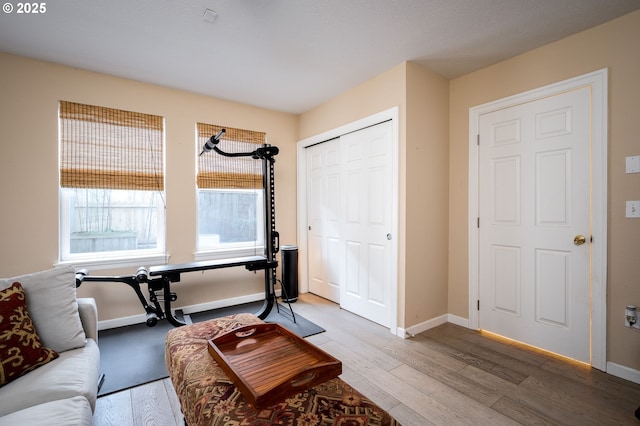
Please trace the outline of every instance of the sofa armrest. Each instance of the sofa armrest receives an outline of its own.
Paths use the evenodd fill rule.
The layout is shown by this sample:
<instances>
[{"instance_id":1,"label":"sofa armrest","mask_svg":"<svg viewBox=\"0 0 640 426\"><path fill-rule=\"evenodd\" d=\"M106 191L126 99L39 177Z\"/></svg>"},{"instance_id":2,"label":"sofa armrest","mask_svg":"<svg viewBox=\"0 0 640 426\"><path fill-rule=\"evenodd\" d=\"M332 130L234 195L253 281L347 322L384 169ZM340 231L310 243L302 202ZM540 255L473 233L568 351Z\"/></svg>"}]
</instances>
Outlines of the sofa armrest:
<instances>
[{"instance_id":1,"label":"sofa armrest","mask_svg":"<svg viewBox=\"0 0 640 426\"><path fill-rule=\"evenodd\" d=\"M94 339L97 343L98 339L98 318L97 307L94 298L77 298L78 308L80 317L86 337Z\"/></svg>"}]
</instances>

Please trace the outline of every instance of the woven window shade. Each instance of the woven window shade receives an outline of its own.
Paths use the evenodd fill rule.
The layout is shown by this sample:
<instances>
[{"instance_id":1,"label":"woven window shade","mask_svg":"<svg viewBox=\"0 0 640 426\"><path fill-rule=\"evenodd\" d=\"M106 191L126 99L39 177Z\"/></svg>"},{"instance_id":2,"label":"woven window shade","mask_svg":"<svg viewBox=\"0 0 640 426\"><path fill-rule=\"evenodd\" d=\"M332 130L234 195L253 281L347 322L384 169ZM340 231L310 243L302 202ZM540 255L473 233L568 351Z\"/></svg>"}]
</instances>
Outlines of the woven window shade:
<instances>
[{"instance_id":1,"label":"woven window shade","mask_svg":"<svg viewBox=\"0 0 640 426\"><path fill-rule=\"evenodd\" d=\"M262 162L250 157L226 157L210 151L198 157L198 165L197 184L198 188L219 189L263 189L262 171ZM251 152L266 142L265 133L201 123L197 123L197 148L198 152L210 138L224 128L226 132L217 146L223 151L230 153Z\"/></svg>"},{"instance_id":2,"label":"woven window shade","mask_svg":"<svg viewBox=\"0 0 640 426\"><path fill-rule=\"evenodd\" d=\"M60 100L59 110L60 126L60 183L63 188L89 188L135 190L164 190L163 129L163 117L159 116L75 103Z\"/></svg>"}]
</instances>

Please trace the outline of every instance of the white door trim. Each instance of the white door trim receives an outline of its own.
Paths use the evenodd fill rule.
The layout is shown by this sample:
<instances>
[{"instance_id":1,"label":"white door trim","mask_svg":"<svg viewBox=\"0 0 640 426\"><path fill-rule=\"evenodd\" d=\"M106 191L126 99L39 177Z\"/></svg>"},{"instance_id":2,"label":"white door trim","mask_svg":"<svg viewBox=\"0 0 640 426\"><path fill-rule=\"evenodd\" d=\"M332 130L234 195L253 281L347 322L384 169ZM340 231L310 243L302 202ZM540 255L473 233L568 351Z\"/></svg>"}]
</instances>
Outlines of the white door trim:
<instances>
[{"instance_id":1,"label":"white door trim","mask_svg":"<svg viewBox=\"0 0 640 426\"><path fill-rule=\"evenodd\" d=\"M591 275L592 282L591 295L591 366L606 372L606 355L607 251L607 156L608 134L608 69L597 71L475 107L469 109L469 213L468 217L469 281L469 328L479 329L479 313L477 309L477 303L479 296L479 244L479 231L477 225L479 213L479 194L478 187L479 173L477 136L479 131L479 119L481 115L582 87L590 87L592 95L592 167L591 185L593 200L593 214L592 233L593 237Z\"/></svg>"},{"instance_id":2,"label":"white door trim","mask_svg":"<svg viewBox=\"0 0 640 426\"><path fill-rule=\"evenodd\" d=\"M392 257L391 266L391 314L390 331L394 334L398 334L397 326L398 322L397 316L398 308L398 257L399 235L398 217L399 199L399 159L398 155L399 149L399 107L394 107L386 110L297 142L297 241L299 253L298 265L300 278L308 276L307 248L307 207L306 192L307 184L306 155L305 148L312 145L326 141L357 130L390 120L392 121L392 186L393 190L392 201L392 231L393 238L391 248ZM300 282L300 291L304 293L309 291L307 279L305 278Z\"/></svg>"}]
</instances>

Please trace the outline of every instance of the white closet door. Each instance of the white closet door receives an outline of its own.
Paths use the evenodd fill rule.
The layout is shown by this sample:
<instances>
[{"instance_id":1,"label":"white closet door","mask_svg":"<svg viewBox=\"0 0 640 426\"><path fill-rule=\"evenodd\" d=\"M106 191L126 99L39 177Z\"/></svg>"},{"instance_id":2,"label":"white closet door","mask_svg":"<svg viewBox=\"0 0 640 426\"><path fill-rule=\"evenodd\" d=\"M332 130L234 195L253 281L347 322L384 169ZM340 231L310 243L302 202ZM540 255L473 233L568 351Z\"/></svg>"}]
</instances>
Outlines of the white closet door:
<instances>
[{"instance_id":1,"label":"white closet door","mask_svg":"<svg viewBox=\"0 0 640 426\"><path fill-rule=\"evenodd\" d=\"M312 146L307 149L307 174L308 254L308 276L310 292L338 303L340 302L340 254L343 245L340 229L340 156L338 138Z\"/></svg>"},{"instance_id":2,"label":"white closet door","mask_svg":"<svg viewBox=\"0 0 640 426\"><path fill-rule=\"evenodd\" d=\"M341 167L341 197L343 206L341 239L344 246L344 255L339 257L343 264L340 291L340 305L345 309L387 327L391 325L392 254L392 194L392 122L386 122L340 137Z\"/></svg>"}]
</instances>

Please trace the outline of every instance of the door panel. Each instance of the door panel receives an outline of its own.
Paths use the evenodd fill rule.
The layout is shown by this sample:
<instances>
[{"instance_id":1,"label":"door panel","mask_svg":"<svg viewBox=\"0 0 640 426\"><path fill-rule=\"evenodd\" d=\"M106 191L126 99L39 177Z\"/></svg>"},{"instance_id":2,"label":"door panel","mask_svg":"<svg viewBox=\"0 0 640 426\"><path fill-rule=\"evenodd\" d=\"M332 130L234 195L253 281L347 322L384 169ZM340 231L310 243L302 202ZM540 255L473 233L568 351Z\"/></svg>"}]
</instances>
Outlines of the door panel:
<instances>
[{"instance_id":1,"label":"door panel","mask_svg":"<svg viewBox=\"0 0 640 426\"><path fill-rule=\"evenodd\" d=\"M536 319L541 322L545 322L551 325L566 327L570 327L567 316L568 312L568 301L567 297L569 292L570 266L571 254L567 252L548 250L536 250Z\"/></svg>"},{"instance_id":2,"label":"door panel","mask_svg":"<svg viewBox=\"0 0 640 426\"><path fill-rule=\"evenodd\" d=\"M494 264L495 294L494 308L505 313L515 315L520 315L521 311L521 303L520 256L520 248L494 245L492 248Z\"/></svg>"},{"instance_id":3,"label":"door panel","mask_svg":"<svg viewBox=\"0 0 640 426\"><path fill-rule=\"evenodd\" d=\"M321 229L318 234L317 232L310 233L308 242L309 246L309 277L310 289L315 292L324 284L325 280L324 276L325 272L323 267L324 257L324 244ZM315 230L323 226L319 205L321 197L317 199L309 199L308 211L309 215L308 219L311 228ZM322 178L316 175L310 179L310 193L318 194L322 194ZM315 154L312 158L312 162L317 169L318 156Z\"/></svg>"},{"instance_id":4,"label":"door panel","mask_svg":"<svg viewBox=\"0 0 640 426\"><path fill-rule=\"evenodd\" d=\"M385 288L386 284L384 280L386 273L385 269L387 260L386 257L387 250L385 246L374 244L369 244L368 248L369 274L369 288L368 295L370 303L384 306L387 302L385 299Z\"/></svg>"},{"instance_id":5,"label":"door panel","mask_svg":"<svg viewBox=\"0 0 640 426\"><path fill-rule=\"evenodd\" d=\"M346 252L347 254L346 259L346 278L343 292L351 297L359 298L361 293L361 272L360 268L361 262L361 243L357 241L347 241L346 244L347 248Z\"/></svg>"},{"instance_id":6,"label":"door panel","mask_svg":"<svg viewBox=\"0 0 640 426\"><path fill-rule=\"evenodd\" d=\"M520 208L521 204L520 183L520 176L521 174L519 157L507 157L498 159L493 161L493 190L495 198L495 205L493 211L494 215L493 219L495 223L518 225L520 224Z\"/></svg>"}]
</instances>

